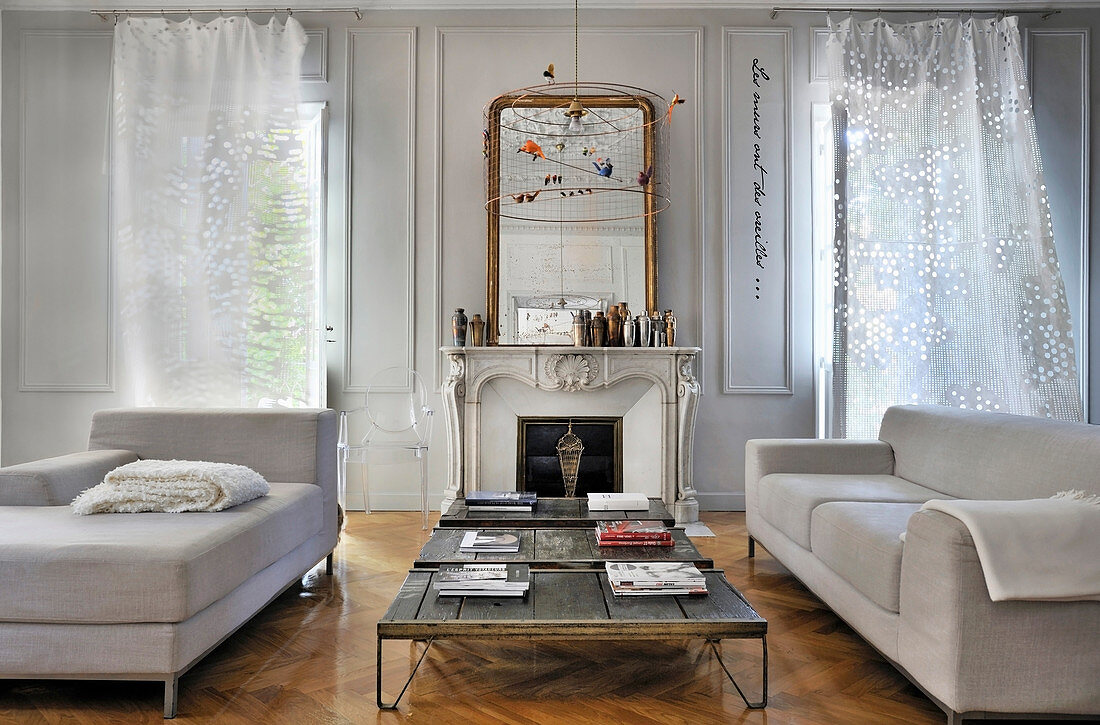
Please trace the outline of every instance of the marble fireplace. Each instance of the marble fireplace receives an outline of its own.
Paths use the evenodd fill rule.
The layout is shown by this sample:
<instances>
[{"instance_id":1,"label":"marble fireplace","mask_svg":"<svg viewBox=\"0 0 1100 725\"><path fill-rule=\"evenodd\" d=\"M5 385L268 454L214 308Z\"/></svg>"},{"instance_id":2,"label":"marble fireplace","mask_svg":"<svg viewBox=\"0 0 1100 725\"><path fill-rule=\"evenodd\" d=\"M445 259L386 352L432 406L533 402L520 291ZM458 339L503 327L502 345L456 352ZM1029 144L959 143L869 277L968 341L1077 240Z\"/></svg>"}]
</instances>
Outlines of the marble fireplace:
<instances>
[{"instance_id":1,"label":"marble fireplace","mask_svg":"<svg viewBox=\"0 0 1100 725\"><path fill-rule=\"evenodd\" d=\"M443 503L444 511L468 490L516 490L517 477L518 420L531 417L584 418L622 418L622 490L662 498L679 524L698 520L698 504L692 482L692 451L699 386L693 371L699 348L584 348L557 346L446 347L441 348L451 367L442 391L449 449L448 481Z\"/></svg>"}]
</instances>

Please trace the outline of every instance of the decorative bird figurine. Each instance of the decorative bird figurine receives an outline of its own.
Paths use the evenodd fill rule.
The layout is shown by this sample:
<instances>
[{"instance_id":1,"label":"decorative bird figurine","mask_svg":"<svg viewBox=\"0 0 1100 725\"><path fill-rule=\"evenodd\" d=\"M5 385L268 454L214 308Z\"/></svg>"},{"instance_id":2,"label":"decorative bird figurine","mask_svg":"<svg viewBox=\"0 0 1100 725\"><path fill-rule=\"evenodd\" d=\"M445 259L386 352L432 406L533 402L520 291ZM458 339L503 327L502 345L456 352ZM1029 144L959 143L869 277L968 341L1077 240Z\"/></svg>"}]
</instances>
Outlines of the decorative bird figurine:
<instances>
[{"instance_id":1,"label":"decorative bird figurine","mask_svg":"<svg viewBox=\"0 0 1100 725\"><path fill-rule=\"evenodd\" d=\"M604 177L610 177L612 173L613 169L610 158L605 159L599 158L594 162L592 162L597 174Z\"/></svg>"},{"instance_id":2,"label":"decorative bird figurine","mask_svg":"<svg viewBox=\"0 0 1100 725\"><path fill-rule=\"evenodd\" d=\"M674 92L674 95L669 105L667 113L667 123L671 126L671 121L673 110L676 105L682 104L686 102L686 99L682 99L678 94Z\"/></svg>"},{"instance_id":3,"label":"decorative bird figurine","mask_svg":"<svg viewBox=\"0 0 1100 725\"><path fill-rule=\"evenodd\" d=\"M537 156L543 159L547 159L541 147L536 142L531 139L527 139L521 147L516 151L531 154L532 158Z\"/></svg>"},{"instance_id":4,"label":"decorative bird figurine","mask_svg":"<svg viewBox=\"0 0 1100 725\"><path fill-rule=\"evenodd\" d=\"M554 64L550 63L547 68L543 73L543 75L547 80L548 84L554 84L555 82Z\"/></svg>"},{"instance_id":5,"label":"decorative bird figurine","mask_svg":"<svg viewBox=\"0 0 1100 725\"><path fill-rule=\"evenodd\" d=\"M653 167L651 163L646 170L637 172L637 182L639 186L645 187L650 183L653 173Z\"/></svg>"},{"instance_id":6,"label":"decorative bird figurine","mask_svg":"<svg viewBox=\"0 0 1100 725\"><path fill-rule=\"evenodd\" d=\"M593 146L589 147L582 148L582 155L586 156L590 155L594 155L597 149Z\"/></svg>"}]
</instances>

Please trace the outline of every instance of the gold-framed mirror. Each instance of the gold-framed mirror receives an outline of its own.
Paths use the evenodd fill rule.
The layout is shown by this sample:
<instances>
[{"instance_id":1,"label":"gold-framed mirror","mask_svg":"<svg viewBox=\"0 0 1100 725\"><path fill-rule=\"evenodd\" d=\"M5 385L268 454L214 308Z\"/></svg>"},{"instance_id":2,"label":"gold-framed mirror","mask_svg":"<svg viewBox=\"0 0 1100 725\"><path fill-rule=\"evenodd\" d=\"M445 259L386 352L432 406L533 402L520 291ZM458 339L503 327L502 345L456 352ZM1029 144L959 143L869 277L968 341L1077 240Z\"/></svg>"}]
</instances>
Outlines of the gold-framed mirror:
<instances>
[{"instance_id":1,"label":"gold-framed mirror","mask_svg":"<svg viewBox=\"0 0 1100 725\"><path fill-rule=\"evenodd\" d=\"M573 314L582 309L607 311L610 306L625 301L634 313L658 309L656 215L669 204L653 172L658 158L656 128L661 120L646 93L626 93L616 86L607 93L566 94L539 89L505 94L493 100L486 110L485 148L488 226L486 343L492 345L572 344L570 333ZM564 113L576 99L586 111L579 124Z\"/></svg>"}]
</instances>

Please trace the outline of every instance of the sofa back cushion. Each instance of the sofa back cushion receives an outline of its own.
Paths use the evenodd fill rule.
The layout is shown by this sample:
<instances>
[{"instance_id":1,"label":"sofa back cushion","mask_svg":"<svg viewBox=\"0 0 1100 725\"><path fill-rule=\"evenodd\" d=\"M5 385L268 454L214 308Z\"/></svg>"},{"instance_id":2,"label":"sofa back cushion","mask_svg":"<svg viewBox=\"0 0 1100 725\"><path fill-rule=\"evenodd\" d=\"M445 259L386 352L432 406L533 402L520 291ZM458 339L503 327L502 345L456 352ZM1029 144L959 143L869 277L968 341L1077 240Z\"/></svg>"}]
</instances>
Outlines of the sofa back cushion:
<instances>
[{"instance_id":1,"label":"sofa back cushion","mask_svg":"<svg viewBox=\"0 0 1100 725\"><path fill-rule=\"evenodd\" d=\"M334 412L311 409L221 409L134 408L96 411L93 415L88 450L121 449L133 451L142 459L176 459L234 463L251 467L271 482L318 483L324 469L334 470L336 455L336 422ZM320 452L326 436L329 450ZM325 415L330 418L324 426Z\"/></svg>"},{"instance_id":2,"label":"sofa back cushion","mask_svg":"<svg viewBox=\"0 0 1100 725\"><path fill-rule=\"evenodd\" d=\"M890 407L884 415L879 438L892 446L895 459L894 475L958 498L1003 500L1047 497L1061 490L1082 489L1098 493L1097 473L1100 469L1100 427L1081 423L1069 423L1036 417L1011 415L925 405Z\"/></svg>"}]
</instances>

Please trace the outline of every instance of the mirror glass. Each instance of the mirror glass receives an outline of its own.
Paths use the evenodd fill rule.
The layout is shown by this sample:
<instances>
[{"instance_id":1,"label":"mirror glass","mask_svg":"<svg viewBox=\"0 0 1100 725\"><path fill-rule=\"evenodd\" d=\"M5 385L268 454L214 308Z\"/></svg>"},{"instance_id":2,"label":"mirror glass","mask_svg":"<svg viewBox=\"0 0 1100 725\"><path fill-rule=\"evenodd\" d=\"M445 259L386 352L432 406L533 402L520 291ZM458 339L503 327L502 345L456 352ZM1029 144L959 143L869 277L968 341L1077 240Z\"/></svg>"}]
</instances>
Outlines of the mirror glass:
<instances>
[{"instance_id":1,"label":"mirror glass","mask_svg":"<svg viewBox=\"0 0 1100 725\"><path fill-rule=\"evenodd\" d=\"M639 182L639 173L653 167L652 106L645 97L587 96L580 98L587 112L580 133L570 133L564 111L572 99L559 96L503 96L491 104L487 131L489 236L487 343L492 344L572 344L571 329L573 314L582 309L607 312L610 306L626 302L634 314L656 307L656 255L652 197Z\"/></svg>"}]
</instances>

